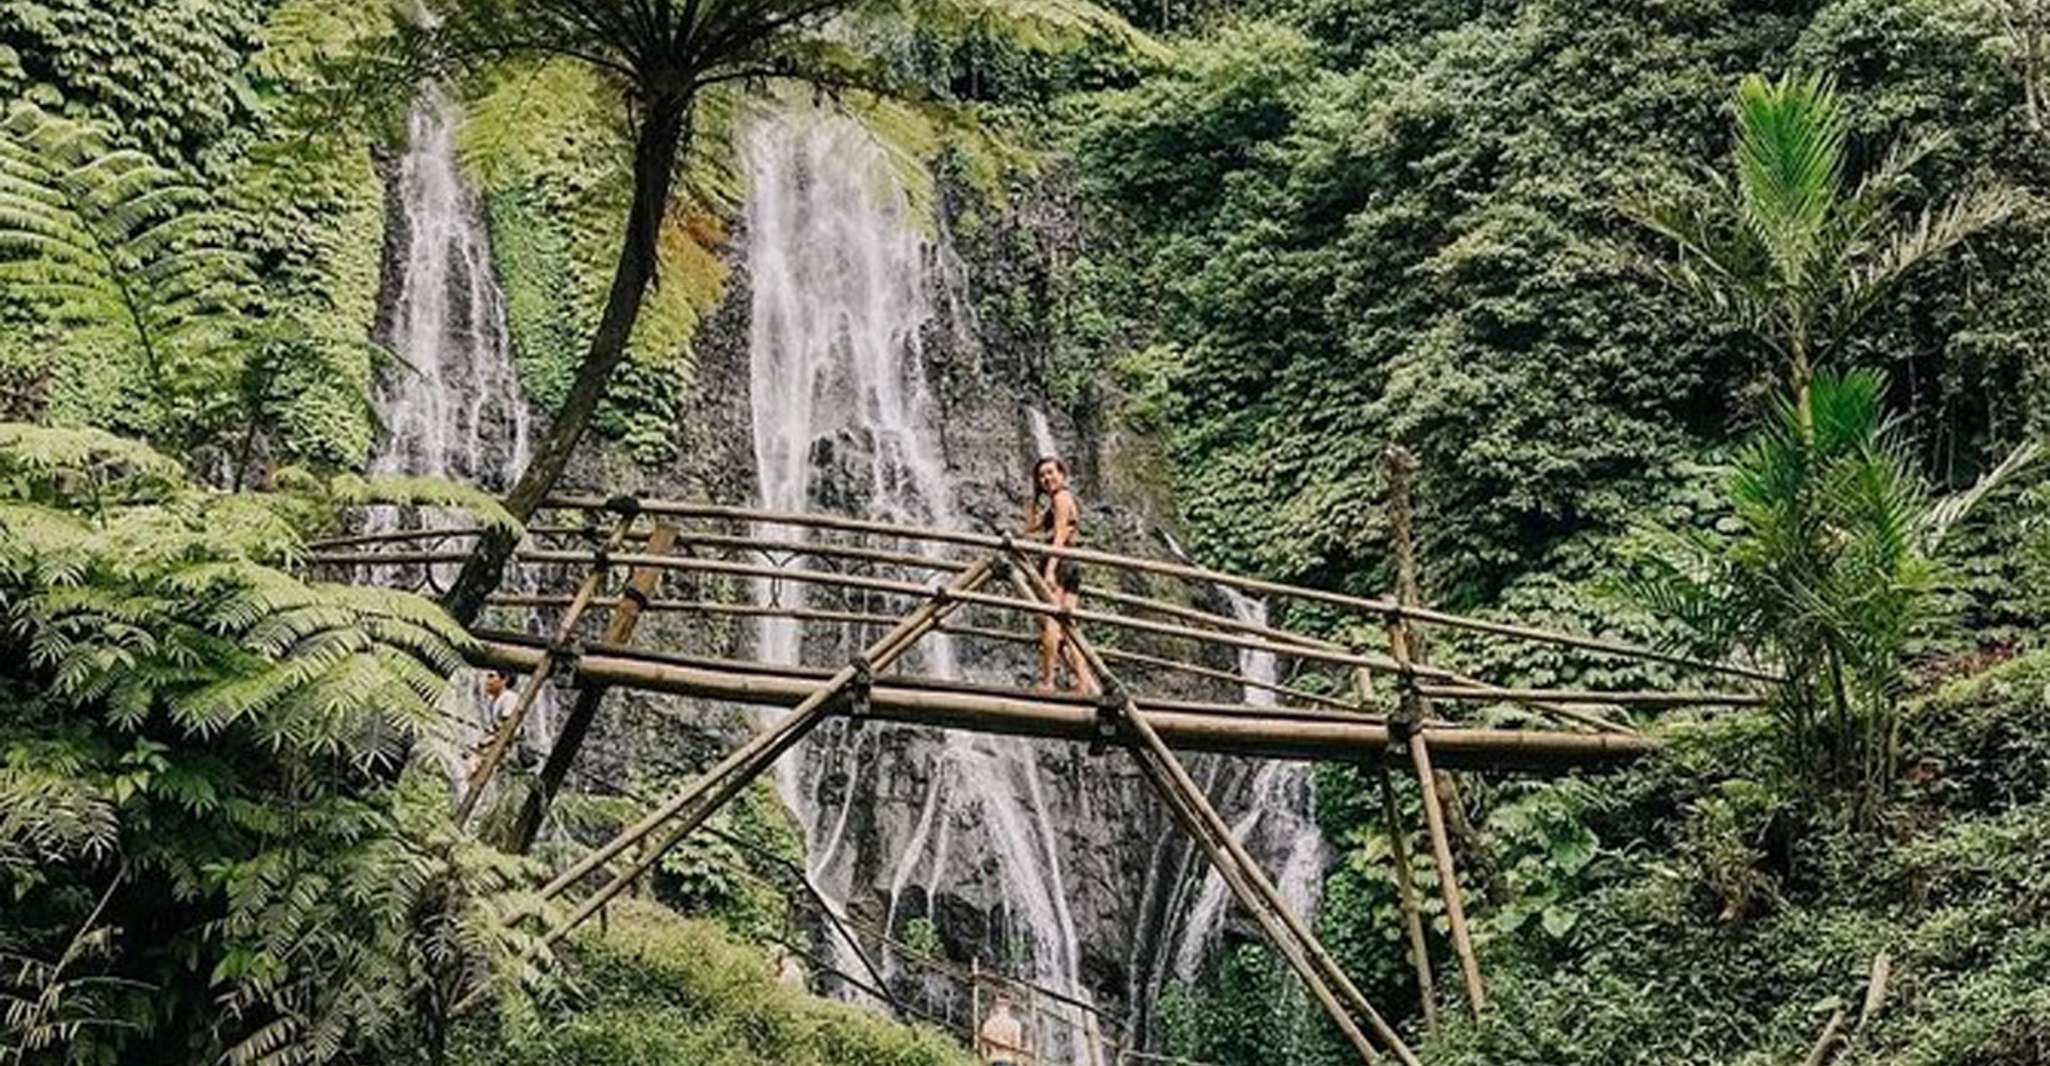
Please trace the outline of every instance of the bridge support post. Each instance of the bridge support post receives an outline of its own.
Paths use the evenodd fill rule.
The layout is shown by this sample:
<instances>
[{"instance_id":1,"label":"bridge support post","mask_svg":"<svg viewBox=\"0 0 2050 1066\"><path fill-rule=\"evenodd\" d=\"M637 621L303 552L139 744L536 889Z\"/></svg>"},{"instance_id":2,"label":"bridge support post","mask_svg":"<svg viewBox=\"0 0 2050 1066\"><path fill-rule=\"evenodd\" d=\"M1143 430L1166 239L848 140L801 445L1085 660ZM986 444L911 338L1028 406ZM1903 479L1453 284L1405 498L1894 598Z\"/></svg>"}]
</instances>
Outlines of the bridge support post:
<instances>
[{"instance_id":1,"label":"bridge support post","mask_svg":"<svg viewBox=\"0 0 2050 1066\"><path fill-rule=\"evenodd\" d=\"M1396 802L1393 778L1384 761L1375 766L1380 780L1385 828L1389 835L1391 858L1399 888L1400 901L1427 1031L1435 1031L1437 1027L1437 1010L1434 982L1418 894L1408 856L1408 845Z\"/></svg>"},{"instance_id":2,"label":"bridge support post","mask_svg":"<svg viewBox=\"0 0 2050 1066\"><path fill-rule=\"evenodd\" d=\"M480 755L454 811L454 820L459 825L465 824L475 809L485 789L518 736L542 686L556 669L559 656L551 654L542 658L530 674L525 685L517 695L514 707L496 725L494 734ZM622 516L566 610L554 633L551 650L565 646L573 637L578 623L602 584L606 570L605 554L617 550L623 543L638 514L638 510L628 510Z\"/></svg>"},{"instance_id":3,"label":"bridge support post","mask_svg":"<svg viewBox=\"0 0 2050 1066\"><path fill-rule=\"evenodd\" d=\"M1419 464L1413 454L1398 444L1388 449L1390 529L1396 573L1396 611L1388 621L1389 647L1400 671L1401 701L1399 717L1408 724L1406 743L1418 776L1424 813L1453 944L1461 964L1462 977L1470 1009L1478 1018L1486 1006L1485 990L1471 938L1446 827L1445 813L1426 740L1417 727L1431 716L1430 701L1419 692L1416 664L1423 660L1423 648L1400 609L1417 607L1421 598L1414 549L1411 480Z\"/></svg>"},{"instance_id":4,"label":"bridge support post","mask_svg":"<svg viewBox=\"0 0 2050 1066\"><path fill-rule=\"evenodd\" d=\"M608 690L604 685L584 683L578 686L576 700L541 770L535 787L527 796L512 830L510 843L512 852L523 855L530 849L549 806L561 788ZM617 606L612 611L603 640L610 645L624 645L631 639L641 613L658 588L662 570L644 565L631 569ZM653 556L668 555L677 541L681 528L672 521L659 521L653 528L644 551Z\"/></svg>"},{"instance_id":5,"label":"bridge support post","mask_svg":"<svg viewBox=\"0 0 2050 1066\"><path fill-rule=\"evenodd\" d=\"M831 703L855 680L858 671L852 663L819 684L805 700L767 730L760 733L642 819L559 874L540 891L544 900L559 894L630 847L668 826L633 862L575 908L563 922L546 935L543 942L551 946L605 905L613 896L654 867L663 855L688 835L828 715ZM948 593L973 591L990 579L994 559L973 565L868 648L863 656L875 670L889 666L959 604Z\"/></svg>"},{"instance_id":6,"label":"bridge support post","mask_svg":"<svg viewBox=\"0 0 2050 1066\"><path fill-rule=\"evenodd\" d=\"M1155 730L1067 611L1053 615L1066 638L1090 665L1120 708L1119 722L1137 741L1130 746L1137 763L1185 832L1191 836L1231 890L1302 979L1312 995L1365 1062L1377 1061L1376 1049L1360 1029L1356 1017L1365 1019L1384 1045L1404 1066L1419 1066L1413 1052L1369 1002L1280 895ZM1052 607L1059 602L1035 569L1014 555L1008 576L1028 600Z\"/></svg>"}]
</instances>

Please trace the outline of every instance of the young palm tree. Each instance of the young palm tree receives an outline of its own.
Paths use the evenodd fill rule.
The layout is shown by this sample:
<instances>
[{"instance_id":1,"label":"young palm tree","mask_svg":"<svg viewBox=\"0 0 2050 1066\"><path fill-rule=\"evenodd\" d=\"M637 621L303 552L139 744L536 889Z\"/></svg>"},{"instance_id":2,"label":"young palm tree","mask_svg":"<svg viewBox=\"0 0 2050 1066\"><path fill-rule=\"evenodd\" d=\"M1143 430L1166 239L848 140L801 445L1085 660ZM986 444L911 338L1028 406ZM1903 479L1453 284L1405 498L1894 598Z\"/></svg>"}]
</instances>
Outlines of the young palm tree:
<instances>
[{"instance_id":1,"label":"young palm tree","mask_svg":"<svg viewBox=\"0 0 2050 1066\"><path fill-rule=\"evenodd\" d=\"M2021 196L2001 187L1972 193L1900 223L1894 207L1906 173L1932 147L1927 143L1891 154L1852 188L1845 181L1845 109L1826 78L1789 75L1773 82L1753 74L1741 83L1736 99L1736 163L1733 176L1711 174L1706 185L1678 201L1629 204L1632 216L1673 244L1678 256L1650 265L1657 275L1772 347L1785 360L1786 388L1772 418L1737 455L1727 491L1738 528L1727 540L1694 540L1628 580L1640 600L1691 628L1704 650L1746 650L1782 669L1788 678L1776 703L1789 770L1853 790L1857 812L1868 816L1885 790L1896 745L1895 701L1905 680L1908 639L1927 611L1934 544L1980 497L2036 454L2025 445L1965 493L1936 502L1884 413L1885 377L1874 371L1819 371L1818 360L1914 268L2014 212Z\"/></svg>"},{"instance_id":2,"label":"young palm tree","mask_svg":"<svg viewBox=\"0 0 2050 1066\"><path fill-rule=\"evenodd\" d=\"M1706 184L1675 200L1642 200L1624 205L1627 214L1671 243L1678 256L1649 264L1655 274L1772 347L1784 359L1798 419L1807 423L1809 383L1818 359L1915 268L2013 213L2023 201L2019 193L2003 186L1974 191L1903 222L1897 213L1899 195L1911 169L1937 145L1929 140L1894 150L1852 187L1845 174L1847 119L1842 101L1826 77L1789 74L1775 81L1753 74L1742 80L1735 98L1735 173L1708 172Z\"/></svg>"},{"instance_id":3,"label":"young palm tree","mask_svg":"<svg viewBox=\"0 0 2050 1066\"><path fill-rule=\"evenodd\" d=\"M1863 814L1885 793L1897 746L1897 697L1906 679L1909 639L1928 618L1936 546L1970 508L2036 454L2034 446L2023 447L1965 492L1934 499L1895 426L1884 415L1885 376L1873 370L1818 371L1811 381L1805 414L1790 397L1779 401L1773 420L1738 451L1727 486L1735 528L1726 540L1697 539L1646 564L1627 584L1648 607L1687 626L1702 652L1747 652L1778 667L1787 677L1776 705L1787 770L1852 792Z\"/></svg>"},{"instance_id":4,"label":"young palm tree","mask_svg":"<svg viewBox=\"0 0 2050 1066\"><path fill-rule=\"evenodd\" d=\"M633 189L625 233L607 299L565 401L506 500L507 509L524 522L557 481L626 352L647 288L656 281L659 233L701 93L716 85L792 80L823 87L900 94L909 92L863 44L912 26L1005 34L1025 48L1048 50L1106 41L1138 56L1153 46L1113 13L1081 0L454 0L447 11L401 33L381 69L408 79L522 58L561 58L588 64L616 83L625 103L634 140ZM503 533L484 536L445 598L444 605L462 622L472 621L499 580L514 543Z\"/></svg>"}]
</instances>

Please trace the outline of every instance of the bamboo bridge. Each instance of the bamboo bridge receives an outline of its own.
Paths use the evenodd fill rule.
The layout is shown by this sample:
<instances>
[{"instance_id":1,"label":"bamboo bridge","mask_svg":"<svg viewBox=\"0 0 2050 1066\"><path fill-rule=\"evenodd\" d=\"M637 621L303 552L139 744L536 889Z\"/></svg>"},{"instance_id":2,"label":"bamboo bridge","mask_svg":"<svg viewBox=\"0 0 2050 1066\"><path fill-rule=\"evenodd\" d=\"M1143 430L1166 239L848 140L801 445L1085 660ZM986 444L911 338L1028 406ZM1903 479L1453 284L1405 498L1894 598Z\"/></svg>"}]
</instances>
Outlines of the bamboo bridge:
<instances>
[{"instance_id":1,"label":"bamboo bridge","mask_svg":"<svg viewBox=\"0 0 2050 1066\"><path fill-rule=\"evenodd\" d=\"M1374 766L1380 775L1411 959L1431 1019L1433 974L1390 781L1394 770L1414 772L1466 1005L1478 1014L1487 1002L1453 862L1439 768L1523 774L1613 768L1657 750L1659 742L1628 725L1629 710L1758 705L1769 672L1604 639L1433 610L1418 603L1405 492L1395 498L1396 596L1373 598L1257 580L1174 561L1040 543L1017 536L686 502L562 495L547 500L514 556L508 588L559 587L554 593L503 591L489 600L496 621L525 619L531 628L476 628L475 664L526 676L514 705L483 744L456 813L465 820L517 739L543 682L567 679L577 694L519 823L522 847L567 775L609 689L622 687L787 711L639 819L558 872L540 891L552 904L541 940L550 945L589 919L822 722L832 717L1061 740L1123 752L1364 1062L1385 1054L1412 1066L1416 1056L1290 907L1183 765L1178 751ZM1673 675L1725 679L1735 690L1597 691L1508 687L1428 662L1421 648L1431 628L1615 661L1657 664ZM868 640L862 652L834 669L693 655L634 641L640 618L655 613L838 624ZM906 653L933 632L964 641L1034 644L1048 619L1099 680L1098 694L1053 693L907 673ZM315 544L307 563L382 582L434 586L479 532L457 524L342 536ZM1323 631L1371 635L1346 643L1194 607L1211 587L1235 590L1313 612ZM1167 697L1151 682L1175 673L1267 692L1271 701L1201 702ZM1310 675L1310 683L1256 678L1202 660L1205 648L1268 653ZM1040 574L1049 556L1089 568L1079 608L1065 608ZM792 587L840 590L902 611L832 610L783 601ZM1477 725L1467 707L1518 705L1533 724ZM1158 654L1117 645L1128 634L1188 653ZM1189 593L1181 599L1132 591L1163 585Z\"/></svg>"}]
</instances>

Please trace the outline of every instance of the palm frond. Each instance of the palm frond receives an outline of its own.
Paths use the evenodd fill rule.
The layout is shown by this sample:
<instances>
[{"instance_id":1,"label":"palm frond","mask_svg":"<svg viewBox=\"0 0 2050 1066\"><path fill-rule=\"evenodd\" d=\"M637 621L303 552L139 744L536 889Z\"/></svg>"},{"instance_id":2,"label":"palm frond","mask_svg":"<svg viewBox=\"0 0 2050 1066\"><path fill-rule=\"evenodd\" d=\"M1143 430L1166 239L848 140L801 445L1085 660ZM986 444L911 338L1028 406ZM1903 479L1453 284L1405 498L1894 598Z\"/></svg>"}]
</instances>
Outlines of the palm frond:
<instances>
[{"instance_id":1,"label":"palm frond","mask_svg":"<svg viewBox=\"0 0 2050 1066\"><path fill-rule=\"evenodd\" d=\"M1836 314L1838 331L1847 329L1911 271L1983 231L2001 224L2027 204L2028 196L2020 189L1997 185L1962 196L1941 207L1925 210L1911 227L1889 238L1854 265L1844 280L1842 307Z\"/></svg>"},{"instance_id":2,"label":"palm frond","mask_svg":"<svg viewBox=\"0 0 2050 1066\"><path fill-rule=\"evenodd\" d=\"M2017 446L1997 465L1982 475L1968 488L1937 499L1922 518L1917 532L1924 550L1933 550L1941 544L1955 527L1968 516L1976 506L2035 462L2044 452L2040 441L2028 441Z\"/></svg>"},{"instance_id":3,"label":"palm frond","mask_svg":"<svg viewBox=\"0 0 2050 1066\"><path fill-rule=\"evenodd\" d=\"M1757 75L1746 76L1738 88L1736 106L1736 171L1743 219L1772 260L1782 278L1803 276L1835 207L1842 178L1847 119L1830 81L1825 76L1788 74L1774 82Z\"/></svg>"}]
</instances>

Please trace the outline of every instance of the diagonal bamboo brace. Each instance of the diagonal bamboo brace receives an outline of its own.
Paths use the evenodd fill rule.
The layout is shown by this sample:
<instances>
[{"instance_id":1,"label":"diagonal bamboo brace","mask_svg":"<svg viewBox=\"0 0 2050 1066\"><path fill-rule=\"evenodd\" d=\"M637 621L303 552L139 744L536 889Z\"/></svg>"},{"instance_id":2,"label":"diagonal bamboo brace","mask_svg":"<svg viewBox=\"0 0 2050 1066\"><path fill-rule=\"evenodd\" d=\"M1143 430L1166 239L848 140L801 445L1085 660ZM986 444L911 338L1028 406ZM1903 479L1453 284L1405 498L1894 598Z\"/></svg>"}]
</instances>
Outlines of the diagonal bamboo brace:
<instances>
[{"instance_id":1,"label":"diagonal bamboo brace","mask_svg":"<svg viewBox=\"0 0 2050 1066\"><path fill-rule=\"evenodd\" d=\"M1142 768L1170 805L1203 829L1194 836L1248 911L1252 913L1309 987L1332 1018L1367 1062L1376 1057L1352 1020L1353 1014L1364 1018L1384 1044L1406 1066L1420 1066L1413 1052L1364 996L1285 901L1138 708L1128 691L1121 694L1123 720L1140 743L1133 747ZM1060 612L1053 615L1068 639L1107 686L1115 677L1099 653L1080 632L1071 613ZM1029 599L1044 605L1058 602L1037 571L1014 560L1009 577ZM1336 995L1325 999L1334 989L1350 1009L1341 1008Z\"/></svg>"},{"instance_id":2,"label":"diagonal bamboo brace","mask_svg":"<svg viewBox=\"0 0 2050 1066\"><path fill-rule=\"evenodd\" d=\"M1464 909L1463 894L1459 886L1445 824L1445 816L1429 754L1429 746L1422 733L1410 737L1408 743L1420 784L1425 815L1439 876L1449 930L1459 959L1470 1008L1477 1018L1486 1008L1485 990Z\"/></svg>"},{"instance_id":3,"label":"diagonal bamboo brace","mask_svg":"<svg viewBox=\"0 0 2050 1066\"><path fill-rule=\"evenodd\" d=\"M1324 1012L1364 1061L1375 1062L1378 1054L1349 1012L1340 1005L1338 998L1286 925L1262 902L1263 898L1245 875L1224 845L1208 831L1208 826L1169 779L1169 775L1148 752L1134 750L1134 757L1180 828L1195 842L1229 889L1296 973Z\"/></svg>"},{"instance_id":4,"label":"diagonal bamboo brace","mask_svg":"<svg viewBox=\"0 0 2050 1066\"><path fill-rule=\"evenodd\" d=\"M562 786L605 697L607 686L580 682L574 706L565 719L539 775L535 788L528 793L512 830L512 850L523 855L530 848L551 803ZM603 640L609 645L623 645L631 640L641 614L659 586L662 570L638 565L632 569L607 622ZM657 521L643 550L647 555L667 555L674 546L681 529L672 521Z\"/></svg>"},{"instance_id":5,"label":"diagonal bamboo brace","mask_svg":"<svg viewBox=\"0 0 2050 1066\"><path fill-rule=\"evenodd\" d=\"M459 825L466 823L476 807L485 789L518 736L543 684L547 681L555 669L556 657L551 655L543 658L529 676L526 684L517 695L514 708L498 722L493 736L481 755L454 812L454 820ZM555 630L553 645L562 646L574 635L576 626L601 585L605 574L604 554L617 550L624 542L638 512L629 512L622 517L578 589Z\"/></svg>"},{"instance_id":6,"label":"diagonal bamboo brace","mask_svg":"<svg viewBox=\"0 0 2050 1066\"><path fill-rule=\"evenodd\" d=\"M553 944L650 869L668 851L828 715L832 703L855 678L859 670L851 663L823 682L795 709L666 801L654 811L558 875L541 890L542 898L551 898L665 826L670 827L629 866L582 903L545 940ZM963 572L951 585L908 615L896 628L872 644L863 655L872 669L884 667L903 654L959 603L948 594L972 590L988 580L994 561L985 561Z\"/></svg>"}]
</instances>

